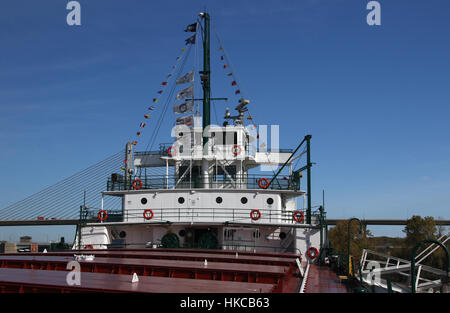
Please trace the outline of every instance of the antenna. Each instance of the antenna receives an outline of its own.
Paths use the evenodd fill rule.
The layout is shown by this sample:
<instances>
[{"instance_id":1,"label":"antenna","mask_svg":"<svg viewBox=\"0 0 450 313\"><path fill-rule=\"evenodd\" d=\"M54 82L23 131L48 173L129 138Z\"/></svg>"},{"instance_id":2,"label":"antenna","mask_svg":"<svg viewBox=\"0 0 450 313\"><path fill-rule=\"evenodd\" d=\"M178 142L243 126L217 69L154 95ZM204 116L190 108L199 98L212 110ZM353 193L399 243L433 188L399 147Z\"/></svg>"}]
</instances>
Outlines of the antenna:
<instances>
[{"instance_id":1,"label":"antenna","mask_svg":"<svg viewBox=\"0 0 450 313\"><path fill-rule=\"evenodd\" d=\"M235 107L235 110L237 110L239 114L240 115L232 116L231 115L229 111L229 108L226 108L226 110L224 118L227 119L231 119L234 121L235 125L243 125L244 123L244 113L248 111L248 108L245 106L251 102L242 98L239 100L239 104Z\"/></svg>"}]
</instances>

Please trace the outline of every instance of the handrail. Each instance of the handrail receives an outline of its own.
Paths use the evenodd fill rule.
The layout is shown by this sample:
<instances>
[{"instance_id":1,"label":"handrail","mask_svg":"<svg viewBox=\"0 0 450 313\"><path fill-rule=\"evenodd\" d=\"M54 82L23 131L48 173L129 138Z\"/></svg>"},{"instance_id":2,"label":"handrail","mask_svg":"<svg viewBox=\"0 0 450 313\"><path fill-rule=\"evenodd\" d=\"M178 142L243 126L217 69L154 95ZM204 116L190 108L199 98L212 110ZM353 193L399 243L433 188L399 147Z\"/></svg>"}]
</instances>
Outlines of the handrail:
<instances>
[{"instance_id":1,"label":"handrail","mask_svg":"<svg viewBox=\"0 0 450 313\"><path fill-rule=\"evenodd\" d=\"M256 248L269 249L275 252L285 252L287 251L280 251L284 248L280 247L263 245L247 245L219 244L217 249L222 250L226 250L239 252L241 251L245 252L252 251ZM95 248L100 246L100 249L105 248L113 248L121 246L135 246L142 246L149 249L156 249L152 247L156 245L156 248L163 248L159 239L159 242L149 242L121 243L120 242L107 244L105 243L94 243L90 244ZM179 249L204 249L206 253L210 249L203 248L199 246L183 246ZM294 248L292 250L287 252L296 254L301 258L301 252ZM87 254L89 253L89 250L82 250Z\"/></svg>"},{"instance_id":2,"label":"handrail","mask_svg":"<svg viewBox=\"0 0 450 313\"><path fill-rule=\"evenodd\" d=\"M362 279L362 275L373 275L376 273L379 275L386 275L396 273L408 277L408 283L406 283L411 286L408 290L407 284L402 288L400 284L396 284L397 291L404 292L410 291L414 293L416 288L418 289L438 287L443 284L441 280L432 280L421 277L421 273L427 273L442 277L444 275L448 275L446 271L425 265L419 265L420 269L416 275L415 270L415 262L414 253L411 261L367 249L364 249L361 257L360 266L360 280ZM381 265L377 268L369 270L369 269L364 270L365 264L371 264L371 262L376 262ZM375 256L386 259L384 260L375 260L367 258L369 254ZM384 288L383 284L379 282L378 285ZM437 242L429 240L424 242Z\"/></svg>"},{"instance_id":3,"label":"handrail","mask_svg":"<svg viewBox=\"0 0 450 313\"><path fill-rule=\"evenodd\" d=\"M408 264L408 265L412 262L409 260L407 260L400 258L392 256L388 256L388 255L371 250L367 249L364 249L363 252L365 251L371 254L386 258L391 258L389 259L393 260ZM431 267L426 265L422 265L422 270L425 270L429 272L433 273L437 275L444 275L445 273L445 271ZM369 260L365 260L364 263L368 261L371 261ZM378 262L383 263L383 262L378 261Z\"/></svg>"},{"instance_id":4,"label":"handrail","mask_svg":"<svg viewBox=\"0 0 450 313\"><path fill-rule=\"evenodd\" d=\"M296 222L293 218L294 210L283 210L259 209L260 215L258 219L252 219L251 214L252 209L244 208L198 208L179 207L175 208L151 208L153 214L151 218L144 218L144 208L134 209L127 209L125 212L116 210L108 210L104 209L108 214L107 219L101 223L117 222L124 223L182 223L195 221L201 223L201 222L224 223L250 223L255 225L262 224L279 224L288 227L299 227L303 225L307 226L304 221L300 223ZM89 210L86 216L92 220L96 218L98 211L93 210ZM314 214L315 220L319 220L319 214Z\"/></svg>"},{"instance_id":5,"label":"handrail","mask_svg":"<svg viewBox=\"0 0 450 313\"><path fill-rule=\"evenodd\" d=\"M133 181L138 179L143 183L139 190L156 189L180 189L184 188L195 189L204 189L203 176L199 175L194 179L190 178L186 173L186 176L181 178L176 175L164 175L143 174L132 176L128 182L122 177L116 177L116 179L109 177L107 181L107 191L114 191L131 190L136 189L133 185ZM239 189L259 189L263 190L259 185L260 180L266 178L266 177L270 179L270 176L248 174L246 175L229 175L233 178L232 180L226 175L216 174L209 177L212 178L208 183L208 188ZM273 185L268 188L263 188L267 190L300 190L300 182L295 179L294 176L285 176L278 181L280 182L277 186ZM203 182L196 185L196 180Z\"/></svg>"},{"instance_id":6,"label":"handrail","mask_svg":"<svg viewBox=\"0 0 450 313\"><path fill-rule=\"evenodd\" d=\"M419 270L417 275L417 279L415 281L415 260L417 252L420 247L421 246L426 243L431 243L435 244L439 246L443 249L446 254L446 269L445 274L447 279L448 278L450 270L450 255L448 250L446 246L440 242L436 240L432 239L426 239L420 242L414 247L411 259L411 289L412 293L416 293L416 287L418 283L420 275L420 270L424 268L426 266L422 265L419 265Z\"/></svg>"},{"instance_id":7,"label":"handrail","mask_svg":"<svg viewBox=\"0 0 450 313\"><path fill-rule=\"evenodd\" d=\"M156 154L163 155L167 155L167 150L171 145L172 147L173 143L163 143L165 144L160 144L160 150L139 151L135 151L134 154L138 156L141 155L152 155ZM266 147L262 149L261 147L257 147L256 153L257 152L262 152L260 153L269 152L288 153L292 153L294 150L291 148L278 148ZM234 146L231 144L229 144L229 146Z\"/></svg>"},{"instance_id":8,"label":"handrail","mask_svg":"<svg viewBox=\"0 0 450 313\"><path fill-rule=\"evenodd\" d=\"M439 248L439 245L437 245L434 243L433 243L426 248L415 257L416 260L421 256L427 252L428 250L432 250L431 251L419 260L415 262L418 264L422 262L424 260L435 251ZM450 238L450 232L447 232L437 239L437 241L442 242L440 243L445 244Z\"/></svg>"}]
</instances>

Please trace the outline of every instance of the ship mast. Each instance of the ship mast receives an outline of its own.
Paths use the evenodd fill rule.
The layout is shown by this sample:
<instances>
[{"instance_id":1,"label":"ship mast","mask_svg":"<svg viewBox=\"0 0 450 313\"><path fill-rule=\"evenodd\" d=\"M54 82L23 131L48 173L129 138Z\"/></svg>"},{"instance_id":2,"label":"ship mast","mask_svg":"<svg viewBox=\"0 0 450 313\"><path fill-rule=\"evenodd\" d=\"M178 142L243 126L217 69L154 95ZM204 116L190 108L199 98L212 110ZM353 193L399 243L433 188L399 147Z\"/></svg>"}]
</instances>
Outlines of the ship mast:
<instances>
[{"instance_id":1,"label":"ship mast","mask_svg":"<svg viewBox=\"0 0 450 313\"><path fill-rule=\"evenodd\" d=\"M206 128L207 130L210 123L210 28L210 17L208 13L204 12L205 13L200 13L200 17L204 20L203 35L203 71L200 71L203 90L203 111L202 122L203 144L202 174L203 178L203 188L209 188L209 167L208 160L205 158L208 154L208 135L204 133Z\"/></svg>"},{"instance_id":2,"label":"ship mast","mask_svg":"<svg viewBox=\"0 0 450 313\"><path fill-rule=\"evenodd\" d=\"M210 124L210 92L211 94L210 85L210 18L209 14L205 12L206 13L200 13L200 17L204 20L203 33L203 71L200 71L203 90L203 109L202 124L203 130L207 128ZM203 144L205 148L208 141L208 136L203 136Z\"/></svg>"}]
</instances>

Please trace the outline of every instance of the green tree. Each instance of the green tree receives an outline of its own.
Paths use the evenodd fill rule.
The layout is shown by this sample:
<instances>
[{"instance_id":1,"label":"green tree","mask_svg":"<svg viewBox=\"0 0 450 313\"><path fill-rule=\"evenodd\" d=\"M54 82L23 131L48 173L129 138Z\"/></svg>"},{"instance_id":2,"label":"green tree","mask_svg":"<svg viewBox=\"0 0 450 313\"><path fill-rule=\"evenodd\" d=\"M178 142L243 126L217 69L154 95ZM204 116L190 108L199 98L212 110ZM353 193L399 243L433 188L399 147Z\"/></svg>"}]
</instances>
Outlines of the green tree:
<instances>
[{"instance_id":1,"label":"green tree","mask_svg":"<svg viewBox=\"0 0 450 313\"><path fill-rule=\"evenodd\" d=\"M373 237L372 233L365 227L367 226L363 224L362 233L360 233L360 227L358 221L352 221L350 227L350 254L357 260L359 260L362 254L362 249L370 249L371 247L369 240L370 237ZM348 244L348 220L337 222L336 226L330 229L328 233L328 237L334 252L338 253L347 254Z\"/></svg>"},{"instance_id":2,"label":"green tree","mask_svg":"<svg viewBox=\"0 0 450 313\"><path fill-rule=\"evenodd\" d=\"M420 216L414 216L410 219L408 219L404 230L403 231L406 235L406 248L410 250L414 248L417 244L423 240L428 239L436 239L437 231L436 224L433 217L428 216L424 218Z\"/></svg>"},{"instance_id":3,"label":"green tree","mask_svg":"<svg viewBox=\"0 0 450 313\"><path fill-rule=\"evenodd\" d=\"M434 218L428 216L424 218L420 216L414 216L408 220L404 230L403 231L406 235L404 252L402 253L404 258L410 260L412 252L415 246L420 242L426 239L438 239L442 230L437 228ZM437 250L425 260L423 264L438 268L444 268L446 260L445 252L440 248ZM429 246L428 244L422 246L418 252L419 253ZM449 242L445 245L449 248Z\"/></svg>"}]
</instances>

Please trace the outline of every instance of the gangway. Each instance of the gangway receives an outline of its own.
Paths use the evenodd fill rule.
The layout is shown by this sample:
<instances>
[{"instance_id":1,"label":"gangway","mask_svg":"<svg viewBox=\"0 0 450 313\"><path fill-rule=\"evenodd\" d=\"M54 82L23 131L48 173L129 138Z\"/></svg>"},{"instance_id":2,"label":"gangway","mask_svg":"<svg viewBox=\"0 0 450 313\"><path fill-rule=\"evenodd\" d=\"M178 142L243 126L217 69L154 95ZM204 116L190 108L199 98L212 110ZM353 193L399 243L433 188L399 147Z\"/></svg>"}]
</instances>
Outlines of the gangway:
<instances>
[{"instance_id":1,"label":"gangway","mask_svg":"<svg viewBox=\"0 0 450 313\"><path fill-rule=\"evenodd\" d=\"M366 249L364 249L360 261L360 271L359 280L363 283L381 288L385 290L391 288L393 292L406 293L411 292L411 261L403 259L390 255ZM443 286L443 278L448 274L443 270L428 266L422 263L440 247L436 244L431 244L414 258L417 271L414 278L414 284L416 292L427 292ZM393 283L389 286L389 280L382 277L394 273L407 277L407 283L403 284L397 283ZM448 232L437 239L440 243L444 244L450 240L450 233ZM436 279L425 278L424 276L436 276Z\"/></svg>"}]
</instances>

